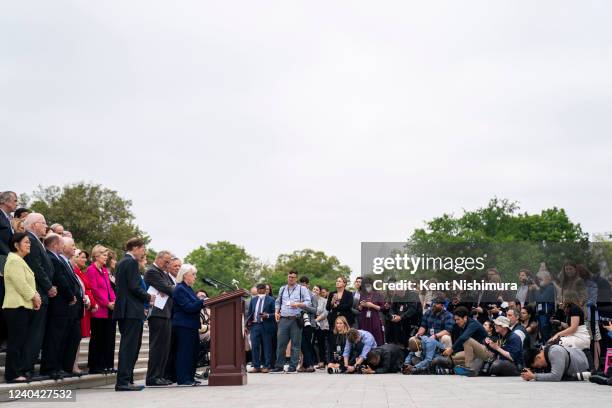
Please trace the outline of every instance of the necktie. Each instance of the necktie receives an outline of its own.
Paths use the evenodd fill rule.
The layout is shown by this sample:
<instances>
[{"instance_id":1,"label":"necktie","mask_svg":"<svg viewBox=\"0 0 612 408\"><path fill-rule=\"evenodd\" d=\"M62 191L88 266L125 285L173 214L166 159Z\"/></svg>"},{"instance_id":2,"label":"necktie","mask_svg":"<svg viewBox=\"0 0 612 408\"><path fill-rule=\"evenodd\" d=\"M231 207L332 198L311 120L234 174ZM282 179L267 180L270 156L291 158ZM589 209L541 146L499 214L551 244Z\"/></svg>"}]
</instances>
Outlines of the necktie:
<instances>
[{"instance_id":1,"label":"necktie","mask_svg":"<svg viewBox=\"0 0 612 408\"><path fill-rule=\"evenodd\" d=\"M79 294L79 298L83 298L83 292L80 280L76 275L69 262L65 257L59 256L60 260L62 260L67 267L73 280L74 283L75 279L78 286Z\"/></svg>"},{"instance_id":2,"label":"necktie","mask_svg":"<svg viewBox=\"0 0 612 408\"><path fill-rule=\"evenodd\" d=\"M263 301L263 297L259 297L259 298L256 305L256 322L259 323L262 321L260 313L262 312Z\"/></svg>"}]
</instances>

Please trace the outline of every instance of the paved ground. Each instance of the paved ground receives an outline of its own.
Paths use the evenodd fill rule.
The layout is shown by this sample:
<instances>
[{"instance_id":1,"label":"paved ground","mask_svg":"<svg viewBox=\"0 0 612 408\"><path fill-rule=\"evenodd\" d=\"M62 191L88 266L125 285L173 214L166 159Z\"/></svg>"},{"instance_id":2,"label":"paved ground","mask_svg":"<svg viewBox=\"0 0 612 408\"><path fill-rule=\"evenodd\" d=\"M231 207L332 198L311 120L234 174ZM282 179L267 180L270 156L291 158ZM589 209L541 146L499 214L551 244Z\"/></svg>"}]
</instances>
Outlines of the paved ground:
<instances>
[{"instance_id":1,"label":"paved ground","mask_svg":"<svg viewBox=\"0 0 612 408\"><path fill-rule=\"evenodd\" d=\"M170 387L166 388L148 388L141 392L116 392L111 388L97 388L77 391L77 404L45 402L44 407L67 406L128 408L137 407L233 407L291 408L298 407L318 408L344 407L359 408L396 407L400 408L421 407L440 407L451 408L467 406L493 408L515 407L528 403L531 408L547 408L612 406L612 387L600 386L589 383L527 383L518 378L470 378L454 376L353 375L329 375L323 372L312 374L261 374L249 375L247 387L212 387L204 386L189 388ZM7 407L41 407L40 403L20 401L1 404Z\"/></svg>"}]
</instances>

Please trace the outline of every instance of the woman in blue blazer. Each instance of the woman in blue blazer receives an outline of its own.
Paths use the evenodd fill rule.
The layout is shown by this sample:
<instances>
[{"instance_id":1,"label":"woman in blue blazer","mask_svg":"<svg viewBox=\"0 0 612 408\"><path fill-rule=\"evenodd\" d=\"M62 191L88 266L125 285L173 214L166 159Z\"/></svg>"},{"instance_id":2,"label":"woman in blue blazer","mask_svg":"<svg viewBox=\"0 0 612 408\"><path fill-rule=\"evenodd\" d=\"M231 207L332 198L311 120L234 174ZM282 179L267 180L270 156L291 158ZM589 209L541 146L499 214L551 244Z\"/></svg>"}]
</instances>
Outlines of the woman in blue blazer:
<instances>
[{"instance_id":1,"label":"woman in blue blazer","mask_svg":"<svg viewBox=\"0 0 612 408\"><path fill-rule=\"evenodd\" d=\"M177 285L173 294L173 314L172 325L176 335L177 348L176 357L176 375L178 386L195 386L201 383L195 380L195 376L199 347L200 312L204 305L205 300L198 298L192 288L196 278L196 268L192 265L188 264L184 264L179 271L177 277Z\"/></svg>"}]
</instances>

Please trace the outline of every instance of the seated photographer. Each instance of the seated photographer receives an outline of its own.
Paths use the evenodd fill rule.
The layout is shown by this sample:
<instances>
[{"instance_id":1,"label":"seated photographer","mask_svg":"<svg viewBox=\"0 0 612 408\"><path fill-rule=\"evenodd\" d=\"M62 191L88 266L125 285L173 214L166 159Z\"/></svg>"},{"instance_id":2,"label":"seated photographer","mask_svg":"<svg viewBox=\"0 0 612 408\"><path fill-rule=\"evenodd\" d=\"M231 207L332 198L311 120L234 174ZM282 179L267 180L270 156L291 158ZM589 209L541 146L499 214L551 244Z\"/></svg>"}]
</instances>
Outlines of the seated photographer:
<instances>
[{"instance_id":1,"label":"seated photographer","mask_svg":"<svg viewBox=\"0 0 612 408\"><path fill-rule=\"evenodd\" d=\"M489 338L485 339L485 343L493 352L496 356L489 370L489 375L500 376L518 376L523 367L523 351L521 338L514 332L510 328L510 321L507 317L501 316L494 320L495 330L500 336L498 342L494 342ZM480 368L473 365L471 368L475 369L477 374Z\"/></svg>"},{"instance_id":2,"label":"seated photographer","mask_svg":"<svg viewBox=\"0 0 612 408\"><path fill-rule=\"evenodd\" d=\"M582 350L590 347L591 336L585 324L584 312L580 306L580 300L577 293L572 291L567 291L564 296L564 309L566 317L566 322L557 322L562 329L551 337L548 343L556 343L557 341L562 345L568 347L574 347Z\"/></svg>"},{"instance_id":3,"label":"seated photographer","mask_svg":"<svg viewBox=\"0 0 612 408\"><path fill-rule=\"evenodd\" d=\"M528 368L523 369L521 373L522 380L529 381L533 380L553 382L564 381L577 381L586 380L590 376L588 360L583 351L574 347L566 347L559 345L550 345L541 350L534 349L527 351L525 359L525 365L533 369L545 371L535 373Z\"/></svg>"},{"instance_id":4,"label":"seated photographer","mask_svg":"<svg viewBox=\"0 0 612 408\"><path fill-rule=\"evenodd\" d=\"M344 366L343 354L346 341L346 337L350 329L350 326L347 320L343 315L336 318L331 338L332 340L329 345L328 351L328 362L327 369L337 369Z\"/></svg>"},{"instance_id":5,"label":"seated photographer","mask_svg":"<svg viewBox=\"0 0 612 408\"><path fill-rule=\"evenodd\" d=\"M350 329L348 332L343 353L344 364L347 373L351 373L355 372L356 366L361 366L364 362L368 353L373 348L378 346L372 334L364 330Z\"/></svg>"},{"instance_id":6,"label":"seated photographer","mask_svg":"<svg viewBox=\"0 0 612 408\"><path fill-rule=\"evenodd\" d=\"M493 355L483 343L487 337L487 333L482 324L477 320L470 317L470 313L466 307L460 306L454 310L454 320L456 325L459 329L458 332L459 336L453 345L445 349L442 356L451 357L455 360L464 358L464 363L460 370L470 367L475 358L480 358L483 362Z\"/></svg>"},{"instance_id":7,"label":"seated photographer","mask_svg":"<svg viewBox=\"0 0 612 408\"><path fill-rule=\"evenodd\" d=\"M396 373L400 371L404 360L404 353L402 347L398 346L399 345L389 343L379 347L373 348L366 356L366 361L367 367L362 369L362 373L367 374L375 374Z\"/></svg>"},{"instance_id":8,"label":"seated photographer","mask_svg":"<svg viewBox=\"0 0 612 408\"><path fill-rule=\"evenodd\" d=\"M440 342L425 336L413 336L408 343L409 352L404 362L403 374L418 374L427 372L434 358L440 356L446 347Z\"/></svg>"},{"instance_id":9,"label":"seated photographer","mask_svg":"<svg viewBox=\"0 0 612 408\"><path fill-rule=\"evenodd\" d=\"M432 307L423 314L421 325L417 333L418 336L428 335L431 338L439 341L447 347L451 347L452 342L451 338L451 334L454 325L453 314L444 309L444 304L446 300L443 294L439 293L433 300Z\"/></svg>"}]
</instances>

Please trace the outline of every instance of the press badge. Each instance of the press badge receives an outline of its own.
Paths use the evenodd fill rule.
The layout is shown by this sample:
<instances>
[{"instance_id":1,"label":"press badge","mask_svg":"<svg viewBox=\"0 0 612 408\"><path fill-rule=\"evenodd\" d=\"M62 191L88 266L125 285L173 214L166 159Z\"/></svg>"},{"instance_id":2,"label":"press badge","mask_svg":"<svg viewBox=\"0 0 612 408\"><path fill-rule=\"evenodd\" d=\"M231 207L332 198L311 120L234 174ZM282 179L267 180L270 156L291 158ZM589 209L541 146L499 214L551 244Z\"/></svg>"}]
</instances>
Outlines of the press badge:
<instances>
[{"instance_id":1,"label":"press badge","mask_svg":"<svg viewBox=\"0 0 612 408\"><path fill-rule=\"evenodd\" d=\"M371 312L369 309L366 314L366 318L371 318Z\"/></svg>"}]
</instances>

